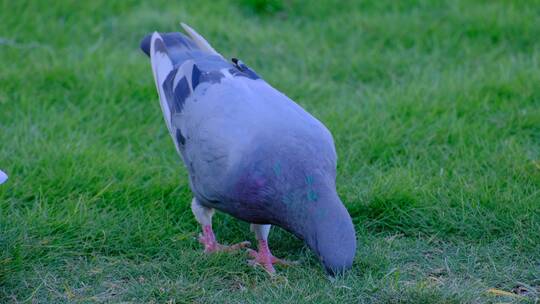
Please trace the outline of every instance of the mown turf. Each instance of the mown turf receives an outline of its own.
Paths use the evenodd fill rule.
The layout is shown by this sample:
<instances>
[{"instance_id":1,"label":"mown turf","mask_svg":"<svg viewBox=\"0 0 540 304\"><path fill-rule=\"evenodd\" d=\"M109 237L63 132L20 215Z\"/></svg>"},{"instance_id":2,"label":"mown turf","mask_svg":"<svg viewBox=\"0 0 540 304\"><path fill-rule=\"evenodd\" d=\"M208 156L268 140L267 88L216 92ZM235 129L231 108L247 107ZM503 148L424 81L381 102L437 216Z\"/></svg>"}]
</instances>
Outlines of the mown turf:
<instances>
[{"instance_id":1,"label":"mown turf","mask_svg":"<svg viewBox=\"0 0 540 304\"><path fill-rule=\"evenodd\" d=\"M0 1L0 167L11 176L7 184L0 186L0 303L113 302L195 303L242 302L430 303L537 302L540 294L540 21L539 1L260 1L67 1L5 1ZM205 256L195 238L199 230L189 208L190 195L186 175L163 123L148 60L138 49L138 40L150 31L178 31L178 21L187 22L208 38L226 57L239 57L265 78L323 121L334 134L339 157L338 189L355 222L359 240L358 255L352 272L330 282L312 255L298 240L275 228L269 241L276 255L301 261L301 266L281 270L275 279L245 264L246 253ZM218 238L227 243L253 238L247 225L223 214L214 217ZM517 285L529 291L520 296L495 296L487 292L490 287L510 292Z\"/></svg>"}]
</instances>

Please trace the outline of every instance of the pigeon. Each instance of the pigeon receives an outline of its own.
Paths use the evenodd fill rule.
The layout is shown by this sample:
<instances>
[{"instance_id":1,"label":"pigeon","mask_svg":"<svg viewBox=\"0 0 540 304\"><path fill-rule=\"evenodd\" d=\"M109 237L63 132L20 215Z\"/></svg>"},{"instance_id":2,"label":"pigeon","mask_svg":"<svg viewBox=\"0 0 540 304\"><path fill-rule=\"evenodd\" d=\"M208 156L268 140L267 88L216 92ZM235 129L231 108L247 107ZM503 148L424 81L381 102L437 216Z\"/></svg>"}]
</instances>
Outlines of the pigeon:
<instances>
[{"instance_id":1,"label":"pigeon","mask_svg":"<svg viewBox=\"0 0 540 304\"><path fill-rule=\"evenodd\" d=\"M0 170L0 184L3 184L6 180L7 182L8 177L7 174Z\"/></svg>"},{"instance_id":2,"label":"pigeon","mask_svg":"<svg viewBox=\"0 0 540 304\"><path fill-rule=\"evenodd\" d=\"M295 102L263 80L256 72L239 59L226 60L204 38L188 25L181 23L186 35L179 32L161 33L155 32L144 37L140 44L142 51L149 56L162 110L166 124L178 152L188 172L189 184L194 196L191 203L193 214L202 227L199 241L207 253L236 250L250 246L249 241L228 246L218 243L212 228L212 217L216 209L248 223L258 242L257 250L248 249L251 265L259 265L271 274L275 272L274 265L289 265L293 263L273 256L268 246L268 236L272 225L283 228L305 242L318 258L328 274L333 276L344 272L352 267L356 251L356 235L352 220L336 191L336 169L337 157L332 135L324 125Z\"/></svg>"}]
</instances>

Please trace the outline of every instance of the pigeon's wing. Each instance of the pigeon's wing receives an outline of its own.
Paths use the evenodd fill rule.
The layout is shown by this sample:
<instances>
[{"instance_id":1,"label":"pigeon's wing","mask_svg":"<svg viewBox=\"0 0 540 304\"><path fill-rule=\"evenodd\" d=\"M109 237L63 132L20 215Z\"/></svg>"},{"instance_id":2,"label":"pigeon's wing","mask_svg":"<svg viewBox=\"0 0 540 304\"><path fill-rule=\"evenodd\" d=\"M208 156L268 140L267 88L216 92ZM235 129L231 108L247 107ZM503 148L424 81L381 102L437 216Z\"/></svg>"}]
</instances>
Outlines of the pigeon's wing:
<instances>
[{"instance_id":1,"label":"pigeon's wing","mask_svg":"<svg viewBox=\"0 0 540 304\"><path fill-rule=\"evenodd\" d=\"M198 45L190 39L179 33L170 33L161 35L157 32L152 35L150 39L145 38L141 44L144 51L147 47L150 56L153 73L161 107L167 127L174 141L178 152L181 152L181 147L185 141L185 136L179 129L174 127L172 123L173 118L182 111L186 98L190 96L200 81L210 81L217 76L216 73L205 73L204 78L202 72L196 64L199 60L199 64L209 70L213 68L227 65L227 63L219 56L214 53L199 49Z\"/></svg>"},{"instance_id":2,"label":"pigeon's wing","mask_svg":"<svg viewBox=\"0 0 540 304\"><path fill-rule=\"evenodd\" d=\"M198 92L203 94L208 85L219 83L225 76L243 76L254 79L258 78L257 74L239 61L235 61L235 65L226 61L200 35L183 23L184 28L191 35L191 39L180 33L169 33L161 34L156 32L144 38L140 45L143 51L149 54L156 86L158 93L161 107L167 127L174 141L178 152L182 154L184 144L187 136L178 126L182 123L179 121L187 99L195 97L194 91L200 86L206 88ZM176 127L173 121L177 121Z\"/></svg>"},{"instance_id":3,"label":"pigeon's wing","mask_svg":"<svg viewBox=\"0 0 540 304\"><path fill-rule=\"evenodd\" d=\"M153 74L160 101L160 105L164 116L167 127L170 133L174 136L174 131L171 126L171 109L172 99L169 92L167 91L165 86L166 82L170 77L169 75L173 72L174 68L171 58L163 40L158 33L154 33L151 38L150 49L150 56Z\"/></svg>"}]
</instances>

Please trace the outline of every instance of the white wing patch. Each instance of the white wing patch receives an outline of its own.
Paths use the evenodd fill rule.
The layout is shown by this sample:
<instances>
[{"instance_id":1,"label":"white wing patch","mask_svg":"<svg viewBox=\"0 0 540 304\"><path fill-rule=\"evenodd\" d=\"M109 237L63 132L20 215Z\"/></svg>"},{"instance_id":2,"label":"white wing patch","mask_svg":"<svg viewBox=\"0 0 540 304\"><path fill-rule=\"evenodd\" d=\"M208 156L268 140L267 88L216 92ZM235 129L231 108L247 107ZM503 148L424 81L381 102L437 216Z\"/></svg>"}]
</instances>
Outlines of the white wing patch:
<instances>
[{"instance_id":1,"label":"white wing patch","mask_svg":"<svg viewBox=\"0 0 540 304\"><path fill-rule=\"evenodd\" d=\"M172 135L171 119L171 115L166 95L163 89L163 84L167 77L173 69L173 64L168 54L163 40L159 33L154 32L152 36L150 54L152 69L160 101L161 108L169 131Z\"/></svg>"},{"instance_id":2,"label":"white wing patch","mask_svg":"<svg viewBox=\"0 0 540 304\"><path fill-rule=\"evenodd\" d=\"M191 91L193 91L192 78L193 68L195 64L193 60L186 60L178 69L174 79L173 86L175 89L177 85L180 80L185 76L188 83L188 87L189 87Z\"/></svg>"}]
</instances>

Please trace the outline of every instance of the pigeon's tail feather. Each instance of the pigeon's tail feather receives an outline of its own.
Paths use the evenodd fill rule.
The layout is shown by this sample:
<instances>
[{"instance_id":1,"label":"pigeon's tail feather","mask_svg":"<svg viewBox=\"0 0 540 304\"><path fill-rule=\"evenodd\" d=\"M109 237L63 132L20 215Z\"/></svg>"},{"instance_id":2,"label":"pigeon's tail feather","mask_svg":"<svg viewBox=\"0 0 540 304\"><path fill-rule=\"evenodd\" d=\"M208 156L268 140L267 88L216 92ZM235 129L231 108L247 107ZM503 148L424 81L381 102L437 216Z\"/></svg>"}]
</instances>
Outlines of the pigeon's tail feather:
<instances>
[{"instance_id":1,"label":"pigeon's tail feather","mask_svg":"<svg viewBox=\"0 0 540 304\"><path fill-rule=\"evenodd\" d=\"M141 50L148 56L150 56L150 47L152 36L152 34L148 34L141 40L140 45Z\"/></svg>"},{"instance_id":2,"label":"pigeon's tail feather","mask_svg":"<svg viewBox=\"0 0 540 304\"><path fill-rule=\"evenodd\" d=\"M171 55L184 53L192 51L200 50L199 46L191 39L185 35L177 32L170 33L159 33L168 51ZM150 56L151 43L152 39L152 33L144 37L140 44L140 47L144 53Z\"/></svg>"},{"instance_id":3,"label":"pigeon's tail feather","mask_svg":"<svg viewBox=\"0 0 540 304\"><path fill-rule=\"evenodd\" d=\"M205 53L208 55L216 55L221 57L203 37L190 27L183 23L181 23L182 27L189 36L189 37L179 32L163 33L159 33L169 53L173 58L174 62L176 55L180 57L186 53L191 53L195 52L200 53ZM150 56L151 48L152 34L147 34L140 43L140 48L146 55Z\"/></svg>"},{"instance_id":4,"label":"pigeon's tail feather","mask_svg":"<svg viewBox=\"0 0 540 304\"><path fill-rule=\"evenodd\" d=\"M212 54L221 56L204 38L193 29L185 23L181 23L182 27L191 38L195 44L199 47L200 50L205 51Z\"/></svg>"}]
</instances>

